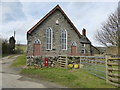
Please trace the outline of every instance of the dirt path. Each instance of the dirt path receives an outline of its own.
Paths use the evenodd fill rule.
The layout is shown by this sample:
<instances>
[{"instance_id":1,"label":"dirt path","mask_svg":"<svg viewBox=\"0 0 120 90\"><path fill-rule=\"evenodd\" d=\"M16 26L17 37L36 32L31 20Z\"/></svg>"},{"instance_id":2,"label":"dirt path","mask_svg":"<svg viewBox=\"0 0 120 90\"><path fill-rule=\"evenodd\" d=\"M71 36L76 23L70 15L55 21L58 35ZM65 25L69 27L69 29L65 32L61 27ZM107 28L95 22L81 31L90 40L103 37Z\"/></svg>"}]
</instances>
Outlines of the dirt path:
<instances>
[{"instance_id":1,"label":"dirt path","mask_svg":"<svg viewBox=\"0 0 120 90\"><path fill-rule=\"evenodd\" d=\"M41 80L38 80L31 78L19 75L19 73L20 69L18 68L13 68L9 66L13 63L12 62L20 55L17 55L11 58L5 57L1 59L3 60L0 60L0 67L2 67L2 69L0 69L0 77L1 77L3 78L0 78L0 81L3 81L1 82L0 83L0 90L2 86L3 89L4 88L66 88L60 85L57 85L57 84Z\"/></svg>"}]
</instances>

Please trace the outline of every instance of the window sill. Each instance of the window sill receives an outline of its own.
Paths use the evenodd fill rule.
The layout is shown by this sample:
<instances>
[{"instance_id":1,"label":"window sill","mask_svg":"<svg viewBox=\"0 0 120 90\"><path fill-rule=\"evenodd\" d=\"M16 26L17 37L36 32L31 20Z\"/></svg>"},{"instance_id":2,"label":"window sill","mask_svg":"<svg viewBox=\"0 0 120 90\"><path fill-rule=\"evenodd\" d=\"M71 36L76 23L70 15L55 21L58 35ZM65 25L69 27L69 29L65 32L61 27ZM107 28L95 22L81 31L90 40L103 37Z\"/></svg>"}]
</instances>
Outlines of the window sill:
<instances>
[{"instance_id":1,"label":"window sill","mask_svg":"<svg viewBox=\"0 0 120 90\"><path fill-rule=\"evenodd\" d=\"M68 50L66 49L60 49L63 50Z\"/></svg>"},{"instance_id":2,"label":"window sill","mask_svg":"<svg viewBox=\"0 0 120 90\"><path fill-rule=\"evenodd\" d=\"M46 49L46 51L51 51L53 49Z\"/></svg>"}]
</instances>

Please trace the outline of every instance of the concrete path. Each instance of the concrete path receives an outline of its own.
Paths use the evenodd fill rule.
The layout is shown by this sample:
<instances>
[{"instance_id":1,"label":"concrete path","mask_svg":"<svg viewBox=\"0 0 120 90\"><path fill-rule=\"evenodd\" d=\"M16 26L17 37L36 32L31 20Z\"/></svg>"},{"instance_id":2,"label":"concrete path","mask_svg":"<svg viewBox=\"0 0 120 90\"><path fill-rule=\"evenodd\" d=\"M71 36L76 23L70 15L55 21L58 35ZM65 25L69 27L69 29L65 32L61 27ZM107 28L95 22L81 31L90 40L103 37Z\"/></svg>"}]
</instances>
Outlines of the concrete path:
<instances>
[{"instance_id":1,"label":"concrete path","mask_svg":"<svg viewBox=\"0 0 120 90\"><path fill-rule=\"evenodd\" d=\"M10 66L12 63L19 55L13 57L9 59L7 58L9 57L2 58L2 60L0 60L0 89L3 88L62 88L63 86L55 84L56 83L46 82L48 81L37 80L23 76L22 76L17 73L21 70L18 68L11 68Z\"/></svg>"}]
</instances>

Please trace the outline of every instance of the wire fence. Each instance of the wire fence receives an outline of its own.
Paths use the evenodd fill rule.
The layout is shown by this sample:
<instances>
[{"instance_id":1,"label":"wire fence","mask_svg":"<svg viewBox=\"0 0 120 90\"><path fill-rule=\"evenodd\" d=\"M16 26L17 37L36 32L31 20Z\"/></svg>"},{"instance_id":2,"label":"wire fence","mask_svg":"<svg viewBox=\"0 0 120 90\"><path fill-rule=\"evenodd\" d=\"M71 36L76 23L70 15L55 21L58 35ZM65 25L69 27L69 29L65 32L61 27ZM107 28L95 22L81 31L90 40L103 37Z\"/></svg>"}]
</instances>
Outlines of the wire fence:
<instances>
[{"instance_id":1,"label":"wire fence","mask_svg":"<svg viewBox=\"0 0 120 90\"><path fill-rule=\"evenodd\" d=\"M106 62L105 57L101 56L81 56L80 58L80 62L81 68L90 73L100 78L105 80L106 78Z\"/></svg>"}]
</instances>

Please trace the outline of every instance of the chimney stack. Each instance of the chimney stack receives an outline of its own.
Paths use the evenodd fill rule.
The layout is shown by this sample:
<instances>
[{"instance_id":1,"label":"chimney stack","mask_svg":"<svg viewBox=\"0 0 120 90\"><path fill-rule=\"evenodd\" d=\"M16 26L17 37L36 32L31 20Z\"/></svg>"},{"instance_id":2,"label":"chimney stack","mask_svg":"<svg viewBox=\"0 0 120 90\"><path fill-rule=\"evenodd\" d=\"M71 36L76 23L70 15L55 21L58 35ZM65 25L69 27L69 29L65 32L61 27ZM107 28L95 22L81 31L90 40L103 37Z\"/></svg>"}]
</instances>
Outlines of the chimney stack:
<instances>
[{"instance_id":1,"label":"chimney stack","mask_svg":"<svg viewBox=\"0 0 120 90\"><path fill-rule=\"evenodd\" d=\"M86 36L86 29L83 28L82 33L83 36Z\"/></svg>"}]
</instances>

